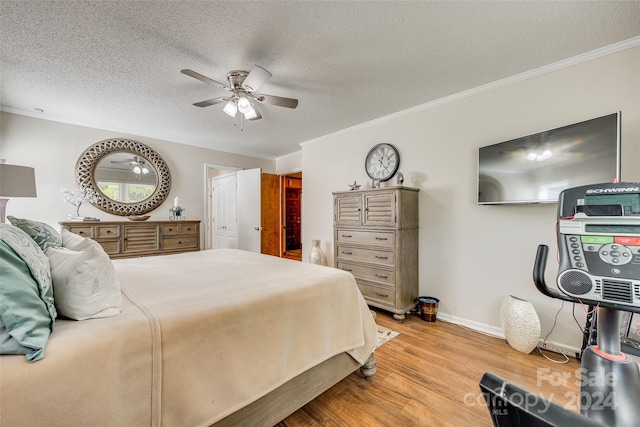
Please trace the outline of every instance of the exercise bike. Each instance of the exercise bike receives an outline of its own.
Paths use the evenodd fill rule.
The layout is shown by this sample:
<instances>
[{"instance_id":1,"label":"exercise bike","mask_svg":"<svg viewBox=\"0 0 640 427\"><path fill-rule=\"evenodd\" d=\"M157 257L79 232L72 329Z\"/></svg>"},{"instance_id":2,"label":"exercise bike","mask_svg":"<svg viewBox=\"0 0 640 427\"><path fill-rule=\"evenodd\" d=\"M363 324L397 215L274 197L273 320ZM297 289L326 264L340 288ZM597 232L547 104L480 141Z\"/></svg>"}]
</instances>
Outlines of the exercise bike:
<instances>
[{"instance_id":1,"label":"exercise bike","mask_svg":"<svg viewBox=\"0 0 640 427\"><path fill-rule=\"evenodd\" d=\"M636 362L621 351L621 339L620 335L621 311L640 313L640 183L605 183L566 189L559 195L557 228L559 263L557 282L559 292L548 287L544 277L548 253L547 245L538 245L533 272L533 280L538 290L549 297L593 307L597 310L595 318L597 334L592 334L592 328L585 332L585 347L581 354L580 415L555 405L519 405L509 400L509 394L528 393L489 373L481 380L481 389L499 399L503 399L503 404L516 410L516 417L505 412L503 417L491 407L497 405L495 401L490 402L489 395L485 395L496 426L580 426L603 425L613 427L640 426L640 371ZM590 337L597 343L591 346Z\"/></svg>"}]
</instances>

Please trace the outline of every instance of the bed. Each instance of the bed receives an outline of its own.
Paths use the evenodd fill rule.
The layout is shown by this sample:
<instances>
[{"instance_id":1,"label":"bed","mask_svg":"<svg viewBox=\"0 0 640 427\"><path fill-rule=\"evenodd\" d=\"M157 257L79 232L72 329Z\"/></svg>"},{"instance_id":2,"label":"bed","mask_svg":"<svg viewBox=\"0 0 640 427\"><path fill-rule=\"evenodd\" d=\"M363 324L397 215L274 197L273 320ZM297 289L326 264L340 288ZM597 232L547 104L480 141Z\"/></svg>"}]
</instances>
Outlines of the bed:
<instances>
[{"instance_id":1,"label":"bed","mask_svg":"<svg viewBox=\"0 0 640 427\"><path fill-rule=\"evenodd\" d=\"M220 249L181 254L118 260L113 261L122 293L122 311L116 316L78 321L58 317L41 359L30 363L21 355L2 355L0 361L0 424L4 427L24 425L26 419L30 425L109 425L146 426L273 425L358 369L367 377L375 373L374 349L376 338L375 322L351 275L335 269L237 250Z\"/></svg>"}]
</instances>

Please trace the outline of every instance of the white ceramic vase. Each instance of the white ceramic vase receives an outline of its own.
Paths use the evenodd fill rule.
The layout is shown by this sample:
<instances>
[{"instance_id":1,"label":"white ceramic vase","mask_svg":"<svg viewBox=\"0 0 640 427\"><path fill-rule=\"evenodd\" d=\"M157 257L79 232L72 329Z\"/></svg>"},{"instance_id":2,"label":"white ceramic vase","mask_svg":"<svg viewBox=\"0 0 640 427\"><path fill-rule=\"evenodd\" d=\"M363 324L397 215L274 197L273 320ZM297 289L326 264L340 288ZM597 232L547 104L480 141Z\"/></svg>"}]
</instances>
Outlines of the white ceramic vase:
<instances>
[{"instance_id":1,"label":"white ceramic vase","mask_svg":"<svg viewBox=\"0 0 640 427\"><path fill-rule=\"evenodd\" d=\"M503 301L500 311L500 316L503 330L508 344L515 349L524 353L530 353L538 344L541 332L541 325L537 314L531 302L510 295Z\"/></svg>"},{"instance_id":2,"label":"white ceramic vase","mask_svg":"<svg viewBox=\"0 0 640 427\"><path fill-rule=\"evenodd\" d=\"M320 246L320 240L312 240L312 247L309 256L309 262L315 264L327 266L327 260L325 255Z\"/></svg>"}]
</instances>

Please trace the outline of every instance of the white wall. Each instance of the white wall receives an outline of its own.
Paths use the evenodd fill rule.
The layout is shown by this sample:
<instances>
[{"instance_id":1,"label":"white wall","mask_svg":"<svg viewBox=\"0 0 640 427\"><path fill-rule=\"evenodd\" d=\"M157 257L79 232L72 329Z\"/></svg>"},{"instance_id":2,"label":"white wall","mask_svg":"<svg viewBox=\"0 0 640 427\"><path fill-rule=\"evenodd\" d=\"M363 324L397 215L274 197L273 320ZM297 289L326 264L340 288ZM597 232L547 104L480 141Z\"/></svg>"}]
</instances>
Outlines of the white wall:
<instances>
[{"instance_id":1,"label":"white wall","mask_svg":"<svg viewBox=\"0 0 640 427\"><path fill-rule=\"evenodd\" d=\"M405 175L405 185L420 188L419 203L420 214L419 251L420 294L440 298L439 313L445 318L494 333L500 333L499 307L506 296L512 294L532 301L541 319L543 337L550 331L556 313L563 302L545 297L536 290L532 281L532 268L538 243L550 245L550 254L547 281L553 283L556 275L555 239L556 205L478 206L476 200L477 148L483 146L621 110L623 114L623 147L622 180L640 180L640 47L634 47L583 62L574 61L568 67L555 67L549 72L532 73L523 78L516 78L430 104L302 144L303 196L303 248L307 257L311 239L321 239L329 260L333 257L332 238L332 191L346 190L353 181L370 186L364 168L364 159L369 149L376 144L386 142L396 145L401 153L400 171ZM551 340L570 347L581 348L581 332L571 316L571 304L566 302ZM584 319L582 307L575 307L578 320Z\"/></svg>"},{"instance_id":2,"label":"white wall","mask_svg":"<svg viewBox=\"0 0 640 427\"><path fill-rule=\"evenodd\" d=\"M58 222L66 220L67 216L75 212L75 208L60 199L60 191L63 187L75 185L75 168L77 159L86 148L104 139L125 138L136 140L151 147L163 157L171 172L172 185L169 196L161 206L149 213L152 220L168 220L170 207L175 196L179 196L187 219L204 220L204 163L242 168L262 168L264 172L275 173L275 161L249 157L132 135L121 134L111 131L69 124L2 112L0 116L0 158L6 159L7 163L35 167L38 198L12 198L7 205L7 215L29 218L45 222L57 227ZM84 216L94 216L104 220L125 220L120 216L112 215L84 203L79 213Z\"/></svg>"}]
</instances>

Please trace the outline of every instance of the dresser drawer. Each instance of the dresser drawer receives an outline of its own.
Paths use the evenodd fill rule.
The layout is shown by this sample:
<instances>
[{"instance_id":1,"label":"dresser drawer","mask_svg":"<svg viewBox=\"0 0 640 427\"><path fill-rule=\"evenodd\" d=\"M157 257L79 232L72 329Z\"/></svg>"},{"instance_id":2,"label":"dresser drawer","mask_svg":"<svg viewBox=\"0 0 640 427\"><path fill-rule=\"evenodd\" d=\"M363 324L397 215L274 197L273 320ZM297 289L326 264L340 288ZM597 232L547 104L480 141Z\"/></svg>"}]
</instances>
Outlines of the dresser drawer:
<instances>
[{"instance_id":1,"label":"dresser drawer","mask_svg":"<svg viewBox=\"0 0 640 427\"><path fill-rule=\"evenodd\" d=\"M393 248L395 245L395 233L392 231L370 231L343 229L337 229L336 234L337 244L359 244L374 245L387 248Z\"/></svg>"},{"instance_id":2,"label":"dresser drawer","mask_svg":"<svg viewBox=\"0 0 640 427\"><path fill-rule=\"evenodd\" d=\"M392 252L375 249L369 249L354 247L343 245L338 245L336 254L339 259L345 261L357 261L373 263L386 266L395 267L395 254Z\"/></svg>"},{"instance_id":3,"label":"dresser drawer","mask_svg":"<svg viewBox=\"0 0 640 427\"><path fill-rule=\"evenodd\" d=\"M96 230L94 238L96 239L117 238L120 236L120 227L116 226L108 225L110 226L95 226L95 230Z\"/></svg>"},{"instance_id":4,"label":"dresser drawer","mask_svg":"<svg viewBox=\"0 0 640 427\"><path fill-rule=\"evenodd\" d=\"M358 279L363 279L391 285L395 285L395 271L348 263L338 261L337 268L350 272Z\"/></svg>"},{"instance_id":5,"label":"dresser drawer","mask_svg":"<svg viewBox=\"0 0 640 427\"><path fill-rule=\"evenodd\" d=\"M67 227L68 231L79 235L83 237L92 238L94 238L94 231L93 233L94 228L92 226L84 225L73 225Z\"/></svg>"},{"instance_id":6,"label":"dresser drawer","mask_svg":"<svg viewBox=\"0 0 640 427\"><path fill-rule=\"evenodd\" d=\"M186 235L182 236L178 236L162 237L162 250L177 250L191 248L197 248L197 243L198 236L194 235Z\"/></svg>"},{"instance_id":7,"label":"dresser drawer","mask_svg":"<svg viewBox=\"0 0 640 427\"><path fill-rule=\"evenodd\" d=\"M169 235L175 235L179 234L179 228L178 223L171 223L173 224L162 225L161 227L161 231L162 235L166 236Z\"/></svg>"},{"instance_id":8,"label":"dresser drawer","mask_svg":"<svg viewBox=\"0 0 640 427\"><path fill-rule=\"evenodd\" d=\"M358 286L362 295L367 301L371 301L378 302L391 305L391 306L395 305L395 290L358 281Z\"/></svg>"},{"instance_id":9,"label":"dresser drawer","mask_svg":"<svg viewBox=\"0 0 640 427\"><path fill-rule=\"evenodd\" d=\"M178 224L178 226L179 234L184 235L193 235L198 234L198 226L194 224Z\"/></svg>"},{"instance_id":10,"label":"dresser drawer","mask_svg":"<svg viewBox=\"0 0 640 427\"><path fill-rule=\"evenodd\" d=\"M116 255L120 253L120 240L101 240L97 242L102 246L102 247L107 254L110 255Z\"/></svg>"}]
</instances>

